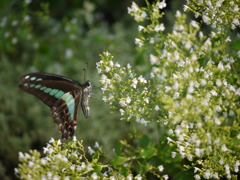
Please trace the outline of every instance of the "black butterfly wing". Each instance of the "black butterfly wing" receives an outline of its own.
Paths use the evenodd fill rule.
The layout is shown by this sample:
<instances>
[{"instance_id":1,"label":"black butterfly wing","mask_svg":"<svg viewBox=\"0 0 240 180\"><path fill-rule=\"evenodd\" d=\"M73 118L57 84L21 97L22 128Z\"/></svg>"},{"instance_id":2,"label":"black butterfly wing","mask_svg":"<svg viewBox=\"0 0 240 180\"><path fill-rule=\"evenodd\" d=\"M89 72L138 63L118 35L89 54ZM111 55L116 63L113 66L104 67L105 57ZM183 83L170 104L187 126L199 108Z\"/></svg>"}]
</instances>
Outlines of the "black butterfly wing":
<instances>
[{"instance_id":1,"label":"black butterfly wing","mask_svg":"<svg viewBox=\"0 0 240 180\"><path fill-rule=\"evenodd\" d=\"M54 121L58 125L58 129L62 134L62 138L68 138L69 136L73 136L75 128L76 128L79 104L82 98L82 89L81 85L77 82L65 77L52 74L40 73L32 73L21 76L21 83L19 86L21 89L37 97L47 105L51 108L52 114Z\"/></svg>"},{"instance_id":2,"label":"black butterfly wing","mask_svg":"<svg viewBox=\"0 0 240 180\"><path fill-rule=\"evenodd\" d=\"M65 77L52 74L42 73L29 73L31 74L26 74L21 77L21 83L19 86L21 89L37 97L47 105L51 108L57 100L63 95L68 92L73 91L71 90L77 89L81 87L81 85L77 82Z\"/></svg>"},{"instance_id":3,"label":"black butterfly wing","mask_svg":"<svg viewBox=\"0 0 240 180\"><path fill-rule=\"evenodd\" d=\"M79 106L82 94L82 91L74 90L63 95L51 108L52 114L51 114L53 118L55 123L58 125L58 129L62 134L62 138L64 138L68 139L68 137L72 137L76 128L77 123L78 111Z\"/></svg>"}]
</instances>

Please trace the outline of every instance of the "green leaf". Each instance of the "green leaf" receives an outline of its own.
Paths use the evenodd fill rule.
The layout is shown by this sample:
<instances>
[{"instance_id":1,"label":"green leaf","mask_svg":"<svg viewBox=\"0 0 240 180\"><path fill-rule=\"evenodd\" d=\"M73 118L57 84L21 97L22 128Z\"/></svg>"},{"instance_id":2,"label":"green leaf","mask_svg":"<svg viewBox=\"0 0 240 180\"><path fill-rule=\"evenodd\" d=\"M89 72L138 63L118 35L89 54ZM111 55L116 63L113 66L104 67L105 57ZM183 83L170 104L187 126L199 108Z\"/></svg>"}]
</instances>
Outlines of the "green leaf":
<instances>
[{"instance_id":1,"label":"green leaf","mask_svg":"<svg viewBox=\"0 0 240 180\"><path fill-rule=\"evenodd\" d=\"M147 159L148 159L155 155L157 150L153 147L147 146L149 147L147 147L142 150L141 151L139 155L140 155L140 157Z\"/></svg>"},{"instance_id":2,"label":"green leaf","mask_svg":"<svg viewBox=\"0 0 240 180\"><path fill-rule=\"evenodd\" d=\"M120 156L116 156L111 162L111 163L113 166L117 166L121 165L128 160L127 159L127 158Z\"/></svg>"},{"instance_id":3,"label":"green leaf","mask_svg":"<svg viewBox=\"0 0 240 180\"><path fill-rule=\"evenodd\" d=\"M94 153L94 154L92 158L95 160L96 160L96 163L98 161L100 156L99 152L98 152Z\"/></svg>"},{"instance_id":4,"label":"green leaf","mask_svg":"<svg viewBox=\"0 0 240 180\"><path fill-rule=\"evenodd\" d=\"M149 136L144 135L142 136L140 136L139 139L139 146L143 148L147 147L149 145L150 141L151 140L147 137Z\"/></svg>"},{"instance_id":5,"label":"green leaf","mask_svg":"<svg viewBox=\"0 0 240 180\"><path fill-rule=\"evenodd\" d=\"M122 154L122 144L118 142L115 146L115 154L119 156Z\"/></svg>"},{"instance_id":6,"label":"green leaf","mask_svg":"<svg viewBox=\"0 0 240 180\"><path fill-rule=\"evenodd\" d=\"M94 167L93 165L94 172L96 172L100 173L102 169L103 168L99 165L95 165Z\"/></svg>"},{"instance_id":7,"label":"green leaf","mask_svg":"<svg viewBox=\"0 0 240 180\"><path fill-rule=\"evenodd\" d=\"M234 40L230 45L231 48L235 50L240 50L240 40L238 39L236 40Z\"/></svg>"}]
</instances>

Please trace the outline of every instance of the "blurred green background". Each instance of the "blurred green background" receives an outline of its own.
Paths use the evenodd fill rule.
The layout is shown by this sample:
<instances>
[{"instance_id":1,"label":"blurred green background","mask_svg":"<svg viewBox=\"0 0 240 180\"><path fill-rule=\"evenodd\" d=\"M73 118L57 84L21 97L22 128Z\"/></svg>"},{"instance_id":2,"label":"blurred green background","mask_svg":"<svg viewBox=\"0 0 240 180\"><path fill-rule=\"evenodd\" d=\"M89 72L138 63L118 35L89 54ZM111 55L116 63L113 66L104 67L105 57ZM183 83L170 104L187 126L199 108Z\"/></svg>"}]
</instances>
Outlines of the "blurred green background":
<instances>
[{"instance_id":1,"label":"blurred green background","mask_svg":"<svg viewBox=\"0 0 240 180\"><path fill-rule=\"evenodd\" d=\"M88 63L87 73L86 78L92 82L95 87L90 101L91 115L90 119L85 118L80 110L76 135L78 139L83 139L86 146L93 146L96 140L103 145L105 151L111 153L113 147L117 140L126 138L128 134L131 130L131 126L127 123L119 120L119 112L111 113L108 107L103 103L98 81L99 77L96 70L96 63L100 60L98 55L104 51L109 51L115 56L117 61L123 65L130 63L136 66L144 62L140 54L135 51L134 39L137 35L137 25L127 13L127 7L131 6L131 1L127 0L112 1L112 0L93 1L81 0L45 1L37 0L32 1L30 0L21 1L17 0L1 0L0 7L0 125L0 179L14 179L14 168L18 164L18 151L26 152L30 149L42 150L51 137L57 139L62 136L57 130L57 125L53 123L48 107L35 97L22 91L18 88L19 78L24 74L31 72L42 72L53 73L69 77L82 83L84 79L83 76L83 68L86 68L86 63ZM168 16L168 23L172 21L175 12L174 8L171 8L172 16ZM137 4L144 4L144 1L140 0ZM176 3L172 7L179 7Z\"/></svg>"}]
</instances>

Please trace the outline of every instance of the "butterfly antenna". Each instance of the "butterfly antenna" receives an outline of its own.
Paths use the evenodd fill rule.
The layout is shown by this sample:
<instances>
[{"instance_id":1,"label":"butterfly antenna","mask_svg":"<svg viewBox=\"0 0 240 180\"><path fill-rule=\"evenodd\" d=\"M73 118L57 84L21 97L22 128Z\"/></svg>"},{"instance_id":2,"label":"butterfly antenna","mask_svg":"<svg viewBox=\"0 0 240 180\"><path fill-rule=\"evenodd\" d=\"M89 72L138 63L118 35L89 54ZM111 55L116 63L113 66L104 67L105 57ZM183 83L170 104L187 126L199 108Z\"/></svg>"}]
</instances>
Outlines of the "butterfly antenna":
<instances>
[{"instance_id":1,"label":"butterfly antenna","mask_svg":"<svg viewBox=\"0 0 240 180\"><path fill-rule=\"evenodd\" d=\"M83 69L84 73L84 83L86 80L86 69Z\"/></svg>"},{"instance_id":2,"label":"butterfly antenna","mask_svg":"<svg viewBox=\"0 0 240 180\"><path fill-rule=\"evenodd\" d=\"M85 68L83 69L84 71L84 83L86 80L86 70L87 68L88 70L88 63L86 61L86 69Z\"/></svg>"}]
</instances>

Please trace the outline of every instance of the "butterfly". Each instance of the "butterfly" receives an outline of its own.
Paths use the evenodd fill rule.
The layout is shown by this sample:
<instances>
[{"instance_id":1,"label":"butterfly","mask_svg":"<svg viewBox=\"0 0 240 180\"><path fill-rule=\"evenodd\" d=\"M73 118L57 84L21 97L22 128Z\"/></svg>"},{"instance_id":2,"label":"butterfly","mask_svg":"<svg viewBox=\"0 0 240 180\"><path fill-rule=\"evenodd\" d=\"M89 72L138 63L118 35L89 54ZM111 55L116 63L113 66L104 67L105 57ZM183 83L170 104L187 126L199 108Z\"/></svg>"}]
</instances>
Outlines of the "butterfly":
<instances>
[{"instance_id":1,"label":"butterfly","mask_svg":"<svg viewBox=\"0 0 240 180\"><path fill-rule=\"evenodd\" d=\"M79 105L80 105L84 115L87 119L90 115L89 100L91 94L92 88L91 81L86 81L83 85L69 78L58 75L45 73L30 73L24 75L20 78L21 82L19 88L37 97L43 102L50 107L52 117L54 121L58 126L58 130L62 133L62 138L68 139L68 138L73 136L76 128L77 123L78 111Z\"/></svg>"}]
</instances>

